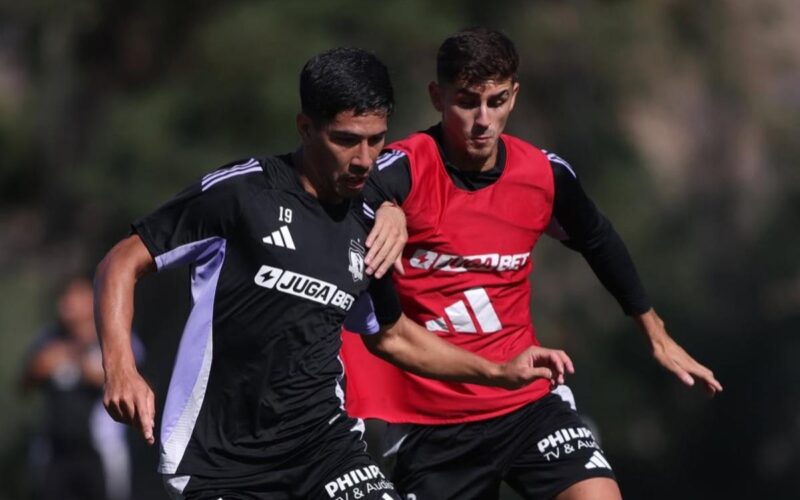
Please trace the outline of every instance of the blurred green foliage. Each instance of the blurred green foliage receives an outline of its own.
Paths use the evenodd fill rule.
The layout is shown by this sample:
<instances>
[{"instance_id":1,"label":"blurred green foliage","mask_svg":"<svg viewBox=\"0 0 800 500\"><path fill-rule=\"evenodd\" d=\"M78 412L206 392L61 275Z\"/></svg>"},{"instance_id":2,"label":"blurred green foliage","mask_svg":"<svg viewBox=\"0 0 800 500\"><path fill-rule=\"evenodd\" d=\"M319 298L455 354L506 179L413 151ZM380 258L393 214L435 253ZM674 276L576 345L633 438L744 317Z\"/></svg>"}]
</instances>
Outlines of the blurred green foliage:
<instances>
[{"instance_id":1,"label":"blurred green foliage","mask_svg":"<svg viewBox=\"0 0 800 500\"><path fill-rule=\"evenodd\" d=\"M596 421L627 498L792 498L800 488L800 400L797 396L800 348L799 194L800 122L800 5L790 0L751 2L670 0L598 2L358 1L79 1L68 3L42 1L0 4L0 380L0 470L9 480L0 489L0 498L24 498L26 487L23 454L36 425L37 399L20 397L15 387L26 349L38 327L52 318L52 288L63 275L90 270L135 217L150 210L205 172L238 157L289 151L296 145L297 75L308 56L336 45L364 46L376 52L390 67L399 105L390 125L393 139L434 123L437 118L427 99L426 84L433 77L435 51L443 37L464 26L483 24L504 30L516 41L522 60L522 89L509 131L566 158L576 168L587 190L623 235L660 314L678 341L715 371L727 390L713 401L680 386L652 362L646 346L579 257L551 241L543 241L535 253L533 312L543 344L566 348L579 369L571 381L581 409ZM185 293L183 274L145 279L137 322L152 355L145 369L163 398L183 310L152 298ZM142 499L161 494L153 469L154 452L138 447L137 493Z\"/></svg>"}]
</instances>

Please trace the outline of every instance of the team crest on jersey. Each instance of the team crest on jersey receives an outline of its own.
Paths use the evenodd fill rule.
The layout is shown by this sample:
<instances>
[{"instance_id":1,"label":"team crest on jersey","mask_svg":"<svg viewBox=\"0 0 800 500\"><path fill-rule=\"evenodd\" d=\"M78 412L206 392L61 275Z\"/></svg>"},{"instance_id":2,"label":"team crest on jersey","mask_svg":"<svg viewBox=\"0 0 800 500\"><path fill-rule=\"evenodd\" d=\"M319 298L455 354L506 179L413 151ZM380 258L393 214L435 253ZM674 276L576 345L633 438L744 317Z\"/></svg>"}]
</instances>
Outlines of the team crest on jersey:
<instances>
[{"instance_id":1,"label":"team crest on jersey","mask_svg":"<svg viewBox=\"0 0 800 500\"><path fill-rule=\"evenodd\" d=\"M361 241L351 240L349 250L349 265L348 269L352 276L354 282L363 280L364 268L364 264L365 248L359 243Z\"/></svg>"}]
</instances>

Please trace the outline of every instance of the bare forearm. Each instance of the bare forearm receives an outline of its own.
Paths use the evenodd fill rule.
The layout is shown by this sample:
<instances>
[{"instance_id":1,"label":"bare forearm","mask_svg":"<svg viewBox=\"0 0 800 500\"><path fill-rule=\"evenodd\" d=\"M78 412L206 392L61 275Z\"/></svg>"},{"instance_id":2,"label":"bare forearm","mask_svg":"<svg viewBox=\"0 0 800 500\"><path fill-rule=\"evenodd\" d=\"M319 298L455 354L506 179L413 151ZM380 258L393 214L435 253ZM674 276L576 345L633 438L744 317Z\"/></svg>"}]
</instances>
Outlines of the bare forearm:
<instances>
[{"instance_id":1,"label":"bare forearm","mask_svg":"<svg viewBox=\"0 0 800 500\"><path fill-rule=\"evenodd\" d=\"M95 316L98 333L101 342L103 357L103 366L107 376L111 370L122 370L135 369L135 360L131 344L131 329L134 307L134 290L136 282L141 275L153 268L152 261L137 236L133 236L117 244L101 262L98 267L95 279Z\"/></svg>"},{"instance_id":2,"label":"bare forearm","mask_svg":"<svg viewBox=\"0 0 800 500\"><path fill-rule=\"evenodd\" d=\"M500 385L502 366L449 343L402 316L398 323L375 337L365 337L364 341L371 352L385 360L407 371L421 376L443 380L465 382L486 385Z\"/></svg>"},{"instance_id":3,"label":"bare forearm","mask_svg":"<svg viewBox=\"0 0 800 500\"><path fill-rule=\"evenodd\" d=\"M95 282L95 307L96 323L101 342L105 377L103 404L114 420L136 426L151 446L155 440L153 431L155 411L153 391L137 371L131 341L131 326L133 315L134 287L139 277L155 268L155 264L143 242L136 234L117 244L98 266Z\"/></svg>"},{"instance_id":4,"label":"bare forearm","mask_svg":"<svg viewBox=\"0 0 800 500\"><path fill-rule=\"evenodd\" d=\"M643 313L631 316L631 317L639 329L652 341L654 337L658 337L660 334L665 333L663 320L658 316L653 308L651 308Z\"/></svg>"}]
</instances>

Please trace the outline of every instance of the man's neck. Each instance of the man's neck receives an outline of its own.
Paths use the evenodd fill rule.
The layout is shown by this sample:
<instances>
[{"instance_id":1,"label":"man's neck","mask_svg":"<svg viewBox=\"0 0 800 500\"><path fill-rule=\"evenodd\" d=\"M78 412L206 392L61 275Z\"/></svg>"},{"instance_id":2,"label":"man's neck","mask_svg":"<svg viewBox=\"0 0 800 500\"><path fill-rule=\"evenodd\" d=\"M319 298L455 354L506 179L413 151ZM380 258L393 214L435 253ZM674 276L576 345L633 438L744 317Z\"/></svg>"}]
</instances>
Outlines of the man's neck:
<instances>
[{"instance_id":1,"label":"man's neck","mask_svg":"<svg viewBox=\"0 0 800 500\"><path fill-rule=\"evenodd\" d=\"M298 173L302 185L305 191L322 203L331 204L338 204L344 200L334 193L329 193L322 187L323 183L321 178L311 164L311 160L304 152L301 146L292 155L292 161Z\"/></svg>"},{"instance_id":2,"label":"man's neck","mask_svg":"<svg viewBox=\"0 0 800 500\"><path fill-rule=\"evenodd\" d=\"M447 161L452 166L463 172L481 172L490 170L495 167L498 154L498 143L496 143L492 153L487 158L477 158L471 157L449 138L442 128L441 131L441 146Z\"/></svg>"}]
</instances>

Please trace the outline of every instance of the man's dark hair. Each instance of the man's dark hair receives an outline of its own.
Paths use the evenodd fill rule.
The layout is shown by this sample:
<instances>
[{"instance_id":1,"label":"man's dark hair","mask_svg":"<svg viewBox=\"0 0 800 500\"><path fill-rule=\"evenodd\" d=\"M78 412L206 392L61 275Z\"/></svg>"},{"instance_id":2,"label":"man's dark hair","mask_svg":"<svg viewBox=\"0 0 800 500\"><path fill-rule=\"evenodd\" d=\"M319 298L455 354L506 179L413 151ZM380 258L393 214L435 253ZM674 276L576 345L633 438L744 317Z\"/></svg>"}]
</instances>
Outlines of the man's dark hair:
<instances>
[{"instance_id":1,"label":"man's dark hair","mask_svg":"<svg viewBox=\"0 0 800 500\"><path fill-rule=\"evenodd\" d=\"M447 38L440 47L437 56L437 76L439 84L448 83L457 83L469 86L490 80L502 80L511 79L516 82L519 58L513 43L509 38L500 32L482 27L471 27L460 31Z\"/></svg>"},{"instance_id":2,"label":"man's dark hair","mask_svg":"<svg viewBox=\"0 0 800 500\"><path fill-rule=\"evenodd\" d=\"M317 122L328 122L341 112L351 110L357 115L377 112L391 115L394 107L393 90L387 68L376 56L362 49L350 48L337 48L319 54L311 58L302 69L300 76L300 94L302 112Z\"/></svg>"}]
</instances>

